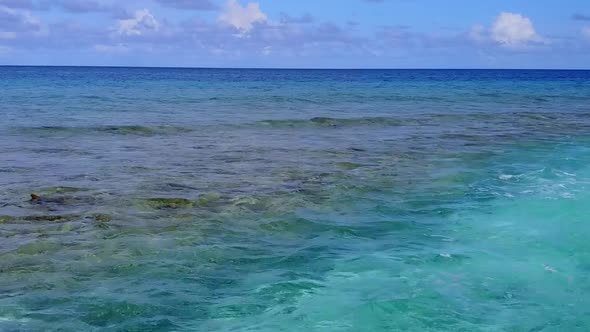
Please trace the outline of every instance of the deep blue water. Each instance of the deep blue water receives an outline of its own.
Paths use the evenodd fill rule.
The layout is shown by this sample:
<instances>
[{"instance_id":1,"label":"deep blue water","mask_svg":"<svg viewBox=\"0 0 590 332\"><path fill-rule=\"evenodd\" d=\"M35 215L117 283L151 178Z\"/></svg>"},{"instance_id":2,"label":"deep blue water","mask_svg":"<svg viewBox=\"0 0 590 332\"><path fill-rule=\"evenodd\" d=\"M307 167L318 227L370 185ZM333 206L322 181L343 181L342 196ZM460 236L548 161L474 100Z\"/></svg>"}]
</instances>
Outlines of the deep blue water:
<instances>
[{"instance_id":1,"label":"deep blue water","mask_svg":"<svg viewBox=\"0 0 590 332\"><path fill-rule=\"evenodd\" d=\"M586 331L590 328L590 71L466 70L308 70L0 67L0 331Z\"/></svg>"}]
</instances>

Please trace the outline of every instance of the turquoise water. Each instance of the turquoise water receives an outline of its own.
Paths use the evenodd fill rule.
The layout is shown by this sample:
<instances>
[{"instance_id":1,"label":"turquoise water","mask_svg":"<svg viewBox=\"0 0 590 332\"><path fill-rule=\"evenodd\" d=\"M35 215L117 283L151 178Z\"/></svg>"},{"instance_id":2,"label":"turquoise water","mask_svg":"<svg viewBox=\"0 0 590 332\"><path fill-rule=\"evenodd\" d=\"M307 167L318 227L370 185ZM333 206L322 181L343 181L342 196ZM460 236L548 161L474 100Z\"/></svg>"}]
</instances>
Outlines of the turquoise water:
<instances>
[{"instance_id":1,"label":"turquoise water","mask_svg":"<svg viewBox=\"0 0 590 332\"><path fill-rule=\"evenodd\" d=\"M590 71L514 71L424 70L390 71L238 70L0 67L0 331L589 331L590 326ZM31 201L31 192L42 197Z\"/></svg>"}]
</instances>

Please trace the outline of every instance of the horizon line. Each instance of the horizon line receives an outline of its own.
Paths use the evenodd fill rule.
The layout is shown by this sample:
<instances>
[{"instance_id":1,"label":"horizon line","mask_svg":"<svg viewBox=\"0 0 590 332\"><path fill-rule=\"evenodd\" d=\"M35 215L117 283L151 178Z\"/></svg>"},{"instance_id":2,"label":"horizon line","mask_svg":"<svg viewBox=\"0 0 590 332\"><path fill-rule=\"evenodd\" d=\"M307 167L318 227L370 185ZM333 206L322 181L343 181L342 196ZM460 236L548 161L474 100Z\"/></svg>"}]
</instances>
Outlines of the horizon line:
<instances>
[{"instance_id":1,"label":"horizon line","mask_svg":"<svg viewBox=\"0 0 590 332\"><path fill-rule=\"evenodd\" d=\"M209 67L205 66L201 67L181 66L138 66L116 65L42 65L14 64L0 64L0 67L40 67L75 68L101 68L154 69L184 69L207 70L511 70L550 71L590 71L590 68L471 68L467 67L461 68L427 67L397 68L389 67L379 68L375 67L365 68L343 67L335 67L331 68L327 67L215 67L213 66Z\"/></svg>"}]
</instances>

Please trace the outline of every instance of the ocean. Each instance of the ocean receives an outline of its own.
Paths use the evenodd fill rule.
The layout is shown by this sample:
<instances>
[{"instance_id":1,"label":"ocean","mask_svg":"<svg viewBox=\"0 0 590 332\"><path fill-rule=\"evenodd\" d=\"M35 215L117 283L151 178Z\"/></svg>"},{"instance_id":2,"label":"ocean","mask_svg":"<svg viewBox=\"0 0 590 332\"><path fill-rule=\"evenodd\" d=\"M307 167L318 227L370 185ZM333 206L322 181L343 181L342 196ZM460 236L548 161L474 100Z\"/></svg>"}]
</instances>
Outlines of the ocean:
<instances>
[{"instance_id":1,"label":"ocean","mask_svg":"<svg viewBox=\"0 0 590 332\"><path fill-rule=\"evenodd\" d=\"M590 331L590 71L528 70L290 70L53 67L0 67L0 331Z\"/></svg>"}]
</instances>

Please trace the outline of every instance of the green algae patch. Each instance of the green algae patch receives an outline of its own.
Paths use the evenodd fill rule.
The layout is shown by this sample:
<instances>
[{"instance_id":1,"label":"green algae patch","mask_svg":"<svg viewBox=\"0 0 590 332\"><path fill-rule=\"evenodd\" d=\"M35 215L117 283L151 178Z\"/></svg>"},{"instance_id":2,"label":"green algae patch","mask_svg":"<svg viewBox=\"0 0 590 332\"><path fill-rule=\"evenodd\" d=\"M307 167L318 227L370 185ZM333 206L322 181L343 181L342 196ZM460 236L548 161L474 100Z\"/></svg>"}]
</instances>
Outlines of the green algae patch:
<instances>
[{"instance_id":1,"label":"green algae patch","mask_svg":"<svg viewBox=\"0 0 590 332\"><path fill-rule=\"evenodd\" d=\"M0 224L8 223L13 222L16 218L12 216L0 216Z\"/></svg>"},{"instance_id":2,"label":"green algae patch","mask_svg":"<svg viewBox=\"0 0 590 332\"><path fill-rule=\"evenodd\" d=\"M70 232L74 230L74 225L69 223L66 223L65 225L64 223L60 230L62 232Z\"/></svg>"},{"instance_id":3,"label":"green algae patch","mask_svg":"<svg viewBox=\"0 0 590 332\"><path fill-rule=\"evenodd\" d=\"M22 220L28 222L56 222L54 223L67 222L73 220L79 217L78 215L34 215L32 216L26 216L19 218Z\"/></svg>"},{"instance_id":4,"label":"green algae patch","mask_svg":"<svg viewBox=\"0 0 590 332\"><path fill-rule=\"evenodd\" d=\"M336 165L341 168L347 170L353 170L361 167L364 165L360 164L351 162L340 162L336 163Z\"/></svg>"},{"instance_id":5,"label":"green algae patch","mask_svg":"<svg viewBox=\"0 0 590 332\"><path fill-rule=\"evenodd\" d=\"M106 222L97 222L94 226L100 229L101 229L105 230L110 228L109 224Z\"/></svg>"},{"instance_id":6,"label":"green algae patch","mask_svg":"<svg viewBox=\"0 0 590 332\"><path fill-rule=\"evenodd\" d=\"M45 241L36 241L24 245L15 250L17 254L30 255L35 255L42 254L50 252L55 252L61 249L61 245L53 242Z\"/></svg>"},{"instance_id":7,"label":"green algae patch","mask_svg":"<svg viewBox=\"0 0 590 332\"><path fill-rule=\"evenodd\" d=\"M171 219L176 220L185 220L198 218L198 215L189 213L182 213L180 214L176 214L170 217Z\"/></svg>"},{"instance_id":8,"label":"green algae patch","mask_svg":"<svg viewBox=\"0 0 590 332\"><path fill-rule=\"evenodd\" d=\"M199 197L196 201L194 201L195 206L202 207L210 207L218 204L222 198L222 195L215 193L207 193L209 194L204 194Z\"/></svg>"},{"instance_id":9,"label":"green algae patch","mask_svg":"<svg viewBox=\"0 0 590 332\"><path fill-rule=\"evenodd\" d=\"M78 192L85 191L85 189L73 187L69 187L60 186L56 187L50 187L44 189L40 192L46 195L60 194L67 193L74 193Z\"/></svg>"},{"instance_id":10,"label":"green algae patch","mask_svg":"<svg viewBox=\"0 0 590 332\"><path fill-rule=\"evenodd\" d=\"M199 198L195 200L191 200L183 198L151 198L143 200L143 204L148 207L154 209L179 209L183 208L204 207L210 207L217 206L222 198L222 196L218 194L202 194Z\"/></svg>"},{"instance_id":11,"label":"green algae patch","mask_svg":"<svg viewBox=\"0 0 590 332\"><path fill-rule=\"evenodd\" d=\"M89 306L88 308L85 308L86 314L81 317L82 321L94 327L101 327L112 326L123 323L131 318L140 319L144 320L156 316L161 313L162 309L151 305L136 304L128 302L109 302Z\"/></svg>"},{"instance_id":12,"label":"green algae patch","mask_svg":"<svg viewBox=\"0 0 590 332\"><path fill-rule=\"evenodd\" d=\"M188 208L193 207L197 204L195 202L187 199L181 198L151 198L145 200L145 203L148 207L156 209L169 209Z\"/></svg>"},{"instance_id":13,"label":"green algae patch","mask_svg":"<svg viewBox=\"0 0 590 332\"><path fill-rule=\"evenodd\" d=\"M320 224L301 218L288 218L286 219L277 220L265 223L259 225L260 229L272 233L279 233L284 235L301 236L305 236L311 234L317 234L328 231L333 230L338 228L336 227L332 227Z\"/></svg>"},{"instance_id":14,"label":"green algae patch","mask_svg":"<svg viewBox=\"0 0 590 332\"><path fill-rule=\"evenodd\" d=\"M48 222L53 223L63 223L68 222L74 220L80 216L77 215L31 215L27 216L18 217L12 216L0 216L0 224L11 223L44 223Z\"/></svg>"}]
</instances>

